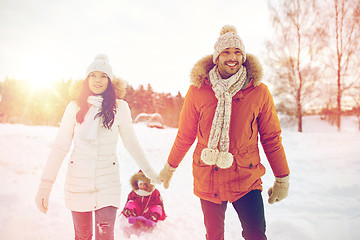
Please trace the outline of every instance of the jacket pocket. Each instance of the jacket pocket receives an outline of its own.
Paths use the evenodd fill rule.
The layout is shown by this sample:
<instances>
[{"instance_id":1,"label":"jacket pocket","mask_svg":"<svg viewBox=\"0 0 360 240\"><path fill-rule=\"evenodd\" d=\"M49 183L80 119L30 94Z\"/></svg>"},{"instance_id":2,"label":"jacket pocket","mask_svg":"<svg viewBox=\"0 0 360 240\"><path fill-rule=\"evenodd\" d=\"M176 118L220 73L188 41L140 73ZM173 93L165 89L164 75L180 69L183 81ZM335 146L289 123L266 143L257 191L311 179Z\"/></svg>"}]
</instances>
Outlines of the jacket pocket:
<instances>
[{"instance_id":1,"label":"jacket pocket","mask_svg":"<svg viewBox=\"0 0 360 240\"><path fill-rule=\"evenodd\" d=\"M236 179L234 182L236 190L242 192L248 191L251 186L263 175L264 168L260 162L260 158L257 146L251 146L247 152L241 153L235 155L236 167L235 174L234 178Z\"/></svg>"},{"instance_id":2,"label":"jacket pocket","mask_svg":"<svg viewBox=\"0 0 360 240\"><path fill-rule=\"evenodd\" d=\"M84 164L85 164L82 159L71 159L68 164L68 165L65 182L65 191L76 193L79 193L92 192L96 190L95 187L94 176L88 168L84 168Z\"/></svg>"},{"instance_id":3,"label":"jacket pocket","mask_svg":"<svg viewBox=\"0 0 360 240\"><path fill-rule=\"evenodd\" d=\"M253 145L255 146L251 146L246 150L242 152L240 152L234 155L235 161L238 168L246 168L251 169L257 166L260 162L259 150L257 145Z\"/></svg>"},{"instance_id":4,"label":"jacket pocket","mask_svg":"<svg viewBox=\"0 0 360 240\"><path fill-rule=\"evenodd\" d=\"M199 192L207 193L209 192L211 188L212 176L212 167L202 162L201 158L201 154L202 148L197 146L194 152L193 157L193 166L194 186L195 190Z\"/></svg>"}]
</instances>

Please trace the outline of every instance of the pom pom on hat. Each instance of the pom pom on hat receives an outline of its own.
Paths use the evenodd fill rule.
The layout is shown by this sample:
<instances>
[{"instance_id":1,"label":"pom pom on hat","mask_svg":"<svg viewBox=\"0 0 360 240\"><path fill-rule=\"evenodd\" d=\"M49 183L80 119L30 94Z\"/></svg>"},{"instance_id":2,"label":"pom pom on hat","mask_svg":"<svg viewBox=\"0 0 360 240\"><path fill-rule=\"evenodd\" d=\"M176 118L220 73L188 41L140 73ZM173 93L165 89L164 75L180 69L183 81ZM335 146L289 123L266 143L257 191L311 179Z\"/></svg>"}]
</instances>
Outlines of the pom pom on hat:
<instances>
[{"instance_id":1,"label":"pom pom on hat","mask_svg":"<svg viewBox=\"0 0 360 240\"><path fill-rule=\"evenodd\" d=\"M108 56L104 54L97 54L95 57L93 62L91 63L86 72L86 76L88 76L91 72L98 71L103 72L111 79L109 80L113 80L113 76L112 67L110 66Z\"/></svg>"},{"instance_id":2,"label":"pom pom on hat","mask_svg":"<svg viewBox=\"0 0 360 240\"><path fill-rule=\"evenodd\" d=\"M227 25L223 26L220 32L220 35L223 35L229 32L234 32L232 33L237 34L237 30L234 26L230 25Z\"/></svg>"},{"instance_id":3,"label":"pom pom on hat","mask_svg":"<svg viewBox=\"0 0 360 240\"><path fill-rule=\"evenodd\" d=\"M96 59L101 60L101 59L105 61L108 61L108 56L105 54L99 53L101 54L96 55L95 58Z\"/></svg>"},{"instance_id":4,"label":"pom pom on hat","mask_svg":"<svg viewBox=\"0 0 360 240\"><path fill-rule=\"evenodd\" d=\"M230 25L226 25L221 28L220 35L216 42L214 46L214 50L213 59L214 64L216 64L216 60L223 50L227 49L232 47L237 48L242 52L243 58L243 62L245 62L246 58L246 54L245 47L241 39L237 34L237 30L234 26Z\"/></svg>"}]
</instances>

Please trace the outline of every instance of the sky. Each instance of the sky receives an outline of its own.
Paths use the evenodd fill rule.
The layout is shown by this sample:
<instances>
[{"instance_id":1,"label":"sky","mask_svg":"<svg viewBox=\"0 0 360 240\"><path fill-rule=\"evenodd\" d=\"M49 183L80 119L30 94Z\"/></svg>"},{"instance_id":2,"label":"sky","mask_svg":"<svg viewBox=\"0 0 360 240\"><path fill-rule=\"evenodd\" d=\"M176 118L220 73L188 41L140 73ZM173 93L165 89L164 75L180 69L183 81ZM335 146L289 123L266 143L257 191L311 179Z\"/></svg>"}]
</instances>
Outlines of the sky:
<instances>
[{"instance_id":1,"label":"sky","mask_svg":"<svg viewBox=\"0 0 360 240\"><path fill-rule=\"evenodd\" d=\"M221 27L227 24L235 26L245 45L246 51L255 54L262 63L265 50L265 41L270 37L273 30L270 24L266 0L150 0L106 0L102 1L86 0L0 0L0 81L4 81L6 77L30 81L37 86L45 86L54 81L73 79L77 80L85 78L85 70L99 52L106 54L113 69L114 75L126 81L134 87L150 84L155 91L176 94L179 90L184 96L189 86L189 74L194 64L203 57L213 53L213 47L219 35Z\"/></svg>"}]
</instances>

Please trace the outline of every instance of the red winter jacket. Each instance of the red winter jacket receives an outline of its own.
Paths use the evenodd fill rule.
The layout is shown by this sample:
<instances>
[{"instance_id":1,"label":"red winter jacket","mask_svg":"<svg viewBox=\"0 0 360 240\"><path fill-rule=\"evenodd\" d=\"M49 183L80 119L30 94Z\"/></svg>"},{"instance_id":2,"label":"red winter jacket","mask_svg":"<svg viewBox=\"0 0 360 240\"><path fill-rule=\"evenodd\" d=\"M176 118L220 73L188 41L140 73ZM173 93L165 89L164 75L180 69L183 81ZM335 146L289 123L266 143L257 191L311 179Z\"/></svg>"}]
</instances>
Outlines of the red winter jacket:
<instances>
[{"instance_id":1,"label":"red winter jacket","mask_svg":"<svg viewBox=\"0 0 360 240\"><path fill-rule=\"evenodd\" d=\"M234 157L234 164L229 169L221 169L214 165L207 165L200 158L202 150L207 146L215 110L217 105L217 100L208 80L208 73L214 66L211 55L200 60L194 67L191 74L192 83L185 98L184 105L180 117L178 131L176 138L168 158L168 163L174 167L178 166L193 143L197 138L197 144L193 156L194 194L203 199L216 203L224 201L234 202L250 191L256 189L262 190L261 176L265 175L265 168L260 161L258 142L258 135L273 172L276 177L286 176L290 173L281 139L281 130L279 121L271 94L265 84L261 83L262 71L260 64L254 56L247 54L245 65L248 79L246 86L233 97L230 127L230 146L229 151Z\"/></svg>"}]
</instances>

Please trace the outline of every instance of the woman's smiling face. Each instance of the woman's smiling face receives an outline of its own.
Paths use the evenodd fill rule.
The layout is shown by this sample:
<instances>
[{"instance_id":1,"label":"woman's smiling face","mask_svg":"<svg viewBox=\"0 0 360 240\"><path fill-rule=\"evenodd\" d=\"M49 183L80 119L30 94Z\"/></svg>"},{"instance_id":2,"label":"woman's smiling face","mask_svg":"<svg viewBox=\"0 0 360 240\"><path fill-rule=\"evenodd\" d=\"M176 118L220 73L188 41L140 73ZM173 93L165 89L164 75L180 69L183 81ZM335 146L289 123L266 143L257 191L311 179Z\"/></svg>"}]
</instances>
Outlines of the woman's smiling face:
<instances>
[{"instance_id":1,"label":"woman's smiling face","mask_svg":"<svg viewBox=\"0 0 360 240\"><path fill-rule=\"evenodd\" d=\"M97 95L102 94L107 88L109 80L107 74L104 73L99 71L94 71L89 74L88 83L89 81L89 87L90 91Z\"/></svg>"}]
</instances>

